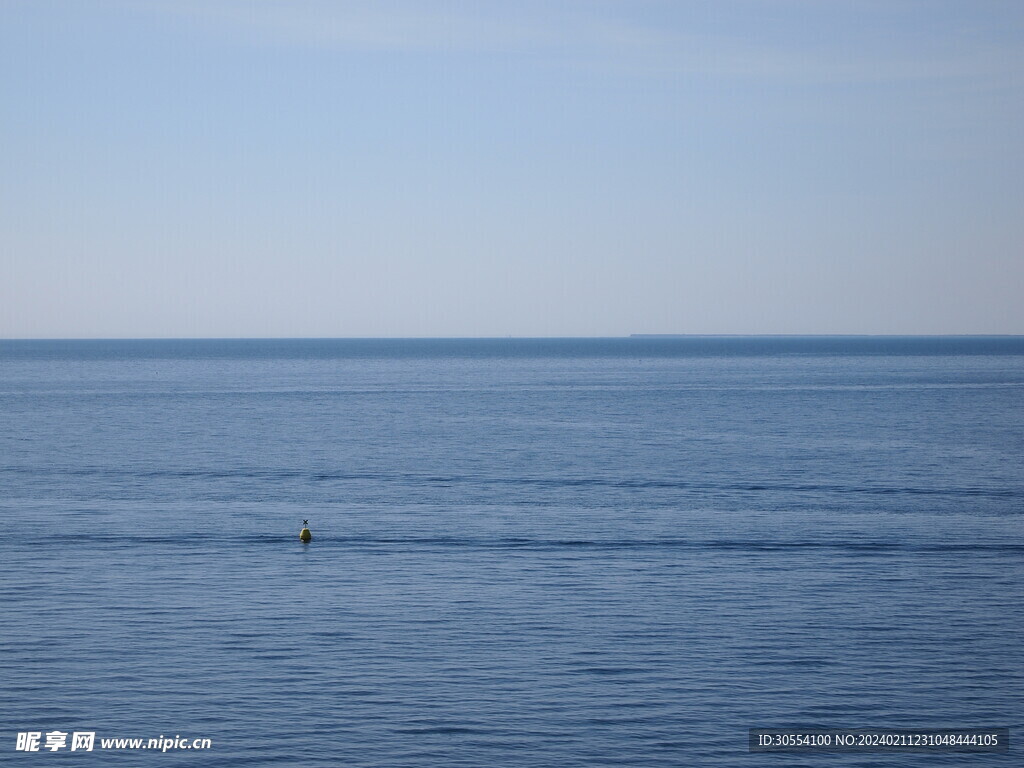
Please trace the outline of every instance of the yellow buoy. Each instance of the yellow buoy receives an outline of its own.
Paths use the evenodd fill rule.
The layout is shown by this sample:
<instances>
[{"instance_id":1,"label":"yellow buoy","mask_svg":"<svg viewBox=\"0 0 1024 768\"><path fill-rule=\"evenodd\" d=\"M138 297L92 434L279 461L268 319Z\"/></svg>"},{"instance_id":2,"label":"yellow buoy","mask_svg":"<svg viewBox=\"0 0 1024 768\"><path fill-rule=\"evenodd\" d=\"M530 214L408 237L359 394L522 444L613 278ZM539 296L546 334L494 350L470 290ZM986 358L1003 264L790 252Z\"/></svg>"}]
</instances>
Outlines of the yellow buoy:
<instances>
[{"instance_id":1,"label":"yellow buoy","mask_svg":"<svg viewBox=\"0 0 1024 768\"><path fill-rule=\"evenodd\" d=\"M304 520L302 529L299 536L300 540L305 543L309 543L312 538L311 532L308 527L308 520Z\"/></svg>"}]
</instances>

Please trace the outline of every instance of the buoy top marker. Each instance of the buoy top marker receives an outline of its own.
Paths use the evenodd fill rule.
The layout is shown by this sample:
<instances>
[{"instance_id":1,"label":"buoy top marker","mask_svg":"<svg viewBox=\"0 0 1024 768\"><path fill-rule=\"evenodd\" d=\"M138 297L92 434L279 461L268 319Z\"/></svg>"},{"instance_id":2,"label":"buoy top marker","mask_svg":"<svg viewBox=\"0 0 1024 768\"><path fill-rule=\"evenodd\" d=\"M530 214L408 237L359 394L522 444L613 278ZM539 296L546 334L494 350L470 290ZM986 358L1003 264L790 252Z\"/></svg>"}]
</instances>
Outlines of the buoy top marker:
<instances>
[{"instance_id":1,"label":"buoy top marker","mask_svg":"<svg viewBox=\"0 0 1024 768\"><path fill-rule=\"evenodd\" d=\"M311 532L308 527L308 520L303 520L303 527L301 531L299 536L300 540L304 543L309 543L312 538Z\"/></svg>"}]
</instances>

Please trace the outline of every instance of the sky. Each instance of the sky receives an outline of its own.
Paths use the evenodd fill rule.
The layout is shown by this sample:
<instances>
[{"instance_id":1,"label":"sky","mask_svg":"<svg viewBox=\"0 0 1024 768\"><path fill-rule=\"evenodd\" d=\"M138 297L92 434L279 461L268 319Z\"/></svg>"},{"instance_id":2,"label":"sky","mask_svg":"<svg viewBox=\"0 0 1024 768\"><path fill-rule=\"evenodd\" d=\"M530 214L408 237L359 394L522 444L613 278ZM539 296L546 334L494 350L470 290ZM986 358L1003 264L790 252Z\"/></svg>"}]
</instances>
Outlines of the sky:
<instances>
[{"instance_id":1,"label":"sky","mask_svg":"<svg viewBox=\"0 0 1024 768\"><path fill-rule=\"evenodd\" d=\"M634 333L739 334L1024 334L1024 4L1016 0L710 0L0 0L0 338L621 336Z\"/></svg>"}]
</instances>

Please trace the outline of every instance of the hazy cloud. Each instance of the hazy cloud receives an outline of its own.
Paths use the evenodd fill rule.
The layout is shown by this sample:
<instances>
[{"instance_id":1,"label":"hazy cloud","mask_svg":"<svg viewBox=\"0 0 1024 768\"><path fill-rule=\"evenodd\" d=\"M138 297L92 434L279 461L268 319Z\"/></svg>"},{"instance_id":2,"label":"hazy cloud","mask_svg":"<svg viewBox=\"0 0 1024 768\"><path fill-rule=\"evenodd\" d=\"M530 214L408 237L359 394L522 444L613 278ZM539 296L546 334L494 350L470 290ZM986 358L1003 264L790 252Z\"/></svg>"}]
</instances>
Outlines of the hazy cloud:
<instances>
[{"instance_id":1,"label":"hazy cloud","mask_svg":"<svg viewBox=\"0 0 1024 768\"><path fill-rule=\"evenodd\" d=\"M996 41L964 33L952 46L943 38L930 45L909 47L898 35L887 34L894 4L828 3L831 14L845 5L865 24L861 31L840 30L840 44L826 34L819 46L796 45L778 32L789 26L813 28L822 12L822 4L796 2L767 4L751 0L729 3L587 2L392 2L301 0L155 0L120 5L167 15L219 33L266 44L312 46L358 51L538 54L572 65L619 69L630 72L817 82L869 82L961 78L993 78L1019 80L1024 55L1014 40ZM729 8L735 13L771 7L782 17L775 31L748 26L745 35L730 34L714 22L717 11ZM689 12L669 26L658 21L683 10ZM928 4L910 4L909 11L928 13Z\"/></svg>"}]
</instances>

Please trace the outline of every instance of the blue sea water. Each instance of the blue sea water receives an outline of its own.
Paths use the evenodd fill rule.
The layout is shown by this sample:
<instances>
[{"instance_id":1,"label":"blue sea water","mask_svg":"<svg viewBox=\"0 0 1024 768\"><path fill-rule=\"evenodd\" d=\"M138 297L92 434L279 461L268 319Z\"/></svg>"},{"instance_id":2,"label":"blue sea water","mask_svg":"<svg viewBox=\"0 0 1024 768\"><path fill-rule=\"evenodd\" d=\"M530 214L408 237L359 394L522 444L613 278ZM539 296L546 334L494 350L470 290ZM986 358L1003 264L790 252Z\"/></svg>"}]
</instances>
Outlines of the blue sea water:
<instances>
[{"instance_id":1,"label":"blue sea water","mask_svg":"<svg viewBox=\"0 0 1024 768\"><path fill-rule=\"evenodd\" d=\"M1024 338L712 338L538 340L0 341L0 763L16 765L211 766L900 766L1019 765L1024 708ZM1010 726L1010 754L749 754L748 728L917 728ZM17 732L96 732L95 751L17 752ZM209 751L100 750L100 737L209 737ZM311 521L312 544L297 540L303 518Z\"/></svg>"}]
</instances>

